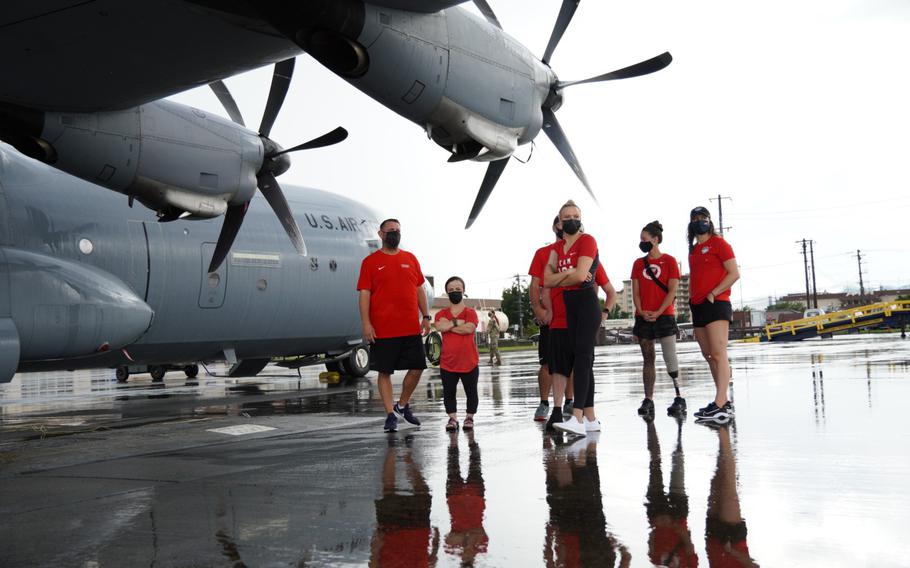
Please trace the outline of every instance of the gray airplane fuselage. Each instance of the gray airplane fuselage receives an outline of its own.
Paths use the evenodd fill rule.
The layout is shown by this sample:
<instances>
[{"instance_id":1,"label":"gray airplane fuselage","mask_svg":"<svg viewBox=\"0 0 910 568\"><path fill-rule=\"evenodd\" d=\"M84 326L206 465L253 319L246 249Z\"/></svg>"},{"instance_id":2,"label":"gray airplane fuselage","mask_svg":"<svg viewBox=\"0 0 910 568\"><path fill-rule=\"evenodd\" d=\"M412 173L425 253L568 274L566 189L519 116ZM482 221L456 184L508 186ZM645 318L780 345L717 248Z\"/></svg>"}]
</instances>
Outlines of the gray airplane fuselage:
<instances>
[{"instance_id":1,"label":"gray airplane fuselage","mask_svg":"<svg viewBox=\"0 0 910 568\"><path fill-rule=\"evenodd\" d=\"M296 355L339 354L360 343L361 334L355 286L361 260L378 246L376 213L360 203L324 191L285 185L287 196L308 246L308 256L298 255L262 197L253 198L243 226L228 257L216 273L206 272L221 225L220 219L157 222L153 212L143 207L128 207L127 198L20 155L10 147L0 143L0 370L10 368L13 350L20 354L13 368L22 371L116 366L131 363L122 349L138 364L159 364L224 358L227 352L241 360Z\"/></svg>"}]
</instances>

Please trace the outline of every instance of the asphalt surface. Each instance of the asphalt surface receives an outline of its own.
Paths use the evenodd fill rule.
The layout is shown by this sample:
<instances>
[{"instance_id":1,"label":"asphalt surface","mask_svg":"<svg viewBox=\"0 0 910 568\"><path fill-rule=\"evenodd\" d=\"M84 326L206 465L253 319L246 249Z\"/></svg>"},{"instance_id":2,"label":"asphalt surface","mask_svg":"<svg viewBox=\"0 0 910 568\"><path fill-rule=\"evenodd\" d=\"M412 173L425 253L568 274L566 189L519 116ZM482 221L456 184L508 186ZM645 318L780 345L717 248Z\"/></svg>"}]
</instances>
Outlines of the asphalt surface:
<instances>
[{"instance_id":1,"label":"asphalt surface","mask_svg":"<svg viewBox=\"0 0 910 568\"><path fill-rule=\"evenodd\" d=\"M680 422L660 412L672 399L672 389L658 361L657 417L647 422L635 414L641 398L640 357L635 346L599 347L595 367L598 411L605 431L578 441L546 434L531 418L538 401L535 356L530 352L506 354L503 367L481 367L480 407L474 432L446 433L438 371L428 370L411 403L424 426L394 434L382 433L383 415L373 377L330 386L319 382L316 368L297 373L269 366L260 378L235 380L203 375L193 383L174 372L159 386L141 374L118 386L111 371L20 375L0 391L0 566L654 566L908 566L910 546L904 536L910 515L908 424L902 417L910 394L910 342L891 336L841 338L790 345L731 345L737 418L729 427L715 428L695 424L690 413L713 397L711 380L694 344L681 344L682 386L690 407L689 418Z\"/></svg>"}]
</instances>

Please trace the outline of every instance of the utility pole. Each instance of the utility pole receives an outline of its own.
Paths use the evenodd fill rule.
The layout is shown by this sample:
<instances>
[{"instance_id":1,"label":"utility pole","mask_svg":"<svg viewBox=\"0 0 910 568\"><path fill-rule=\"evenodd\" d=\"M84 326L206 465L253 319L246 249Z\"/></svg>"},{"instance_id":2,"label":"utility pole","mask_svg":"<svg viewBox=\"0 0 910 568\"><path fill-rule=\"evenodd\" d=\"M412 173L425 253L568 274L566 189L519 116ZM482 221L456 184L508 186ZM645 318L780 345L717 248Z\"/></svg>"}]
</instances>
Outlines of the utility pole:
<instances>
[{"instance_id":1,"label":"utility pole","mask_svg":"<svg viewBox=\"0 0 910 568\"><path fill-rule=\"evenodd\" d=\"M810 298L809 273L808 267L807 246L807 239L803 239L800 241L796 241L797 244L802 243L802 254L804 258L804 266L806 289L806 308L811 307Z\"/></svg>"},{"instance_id":2,"label":"utility pole","mask_svg":"<svg viewBox=\"0 0 910 568\"><path fill-rule=\"evenodd\" d=\"M522 301L521 280L520 282L521 275L516 273L515 277L517 293L518 306L519 322L519 327L518 334L519 340L522 336L523 330L523 308Z\"/></svg>"},{"instance_id":3,"label":"utility pole","mask_svg":"<svg viewBox=\"0 0 910 568\"><path fill-rule=\"evenodd\" d=\"M718 228L720 233L720 236L724 236L724 232L725 228L730 229L733 227L725 227L723 222L722 203L724 199L732 201L732 197L724 196L718 194L717 198L709 198L709 201L718 201L718 214L719 224Z\"/></svg>"},{"instance_id":4,"label":"utility pole","mask_svg":"<svg viewBox=\"0 0 910 568\"><path fill-rule=\"evenodd\" d=\"M812 270L812 280L813 302L814 308L818 308L817 286L816 281L816 276L814 260L814 251L813 247L814 241L810 239L809 243L810 249L810 258Z\"/></svg>"},{"instance_id":5,"label":"utility pole","mask_svg":"<svg viewBox=\"0 0 910 568\"><path fill-rule=\"evenodd\" d=\"M858 248L856 254L857 258L859 275L860 293L860 299L862 300L865 296L862 271L861 259L862 259L861 251Z\"/></svg>"}]
</instances>

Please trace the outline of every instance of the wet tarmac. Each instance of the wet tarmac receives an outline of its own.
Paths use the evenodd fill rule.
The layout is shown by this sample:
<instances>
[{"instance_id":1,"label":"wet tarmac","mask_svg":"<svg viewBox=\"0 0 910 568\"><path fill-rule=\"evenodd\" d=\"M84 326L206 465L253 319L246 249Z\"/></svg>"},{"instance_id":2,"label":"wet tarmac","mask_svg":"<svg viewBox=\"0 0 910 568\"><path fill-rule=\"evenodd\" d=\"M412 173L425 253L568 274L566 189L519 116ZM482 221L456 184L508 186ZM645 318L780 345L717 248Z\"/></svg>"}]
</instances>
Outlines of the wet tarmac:
<instances>
[{"instance_id":1,"label":"wet tarmac","mask_svg":"<svg viewBox=\"0 0 910 568\"><path fill-rule=\"evenodd\" d=\"M736 422L720 429L695 424L690 412L713 396L710 378L694 343L680 344L683 385L691 416L682 423L660 413L649 423L635 414L642 395L639 356L635 345L598 348L596 407L605 427L601 435L576 441L546 434L530 419L538 400L534 352L507 353L503 367L481 367L480 408L474 433L445 434L439 373L428 370L412 402L425 426L389 435L382 433L382 414L373 377L338 385L321 385L316 368L296 372L270 366L260 378L236 380L204 376L189 384L176 372L156 386L147 375L133 376L128 385L117 385L111 371L21 375L0 389L0 566L610 566L909 566L910 507L907 402L910 398L910 342L896 335L854 336L788 345L732 345ZM673 400L668 380L657 389L658 409Z\"/></svg>"}]
</instances>

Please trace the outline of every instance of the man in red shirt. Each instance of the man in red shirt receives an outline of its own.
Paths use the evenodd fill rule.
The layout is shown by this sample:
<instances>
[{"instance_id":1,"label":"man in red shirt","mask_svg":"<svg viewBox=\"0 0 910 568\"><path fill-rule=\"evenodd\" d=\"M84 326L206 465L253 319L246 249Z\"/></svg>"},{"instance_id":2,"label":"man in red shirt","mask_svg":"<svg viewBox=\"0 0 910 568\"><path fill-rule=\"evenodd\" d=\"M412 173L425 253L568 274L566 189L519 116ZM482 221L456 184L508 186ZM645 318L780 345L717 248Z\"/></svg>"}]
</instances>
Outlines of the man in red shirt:
<instances>
[{"instance_id":1,"label":"man in red shirt","mask_svg":"<svg viewBox=\"0 0 910 568\"><path fill-rule=\"evenodd\" d=\"M430 331L430 318L427 299L423 291L424 278L417 260L412 253L398 249L400 241L400 223L395 219L387 219L381 223L378 233L383 243L382 248L363 259L357 286L364 341L371 343L370 367L378 372L378 387L387 415L384 430L393 433L400 427L419 427L421 422L413 415L408 402L426 366L425 353L421 337ZM398 402L393 404L391 376L395 370L407 370Z\"/></svg>"}]
</instances>

